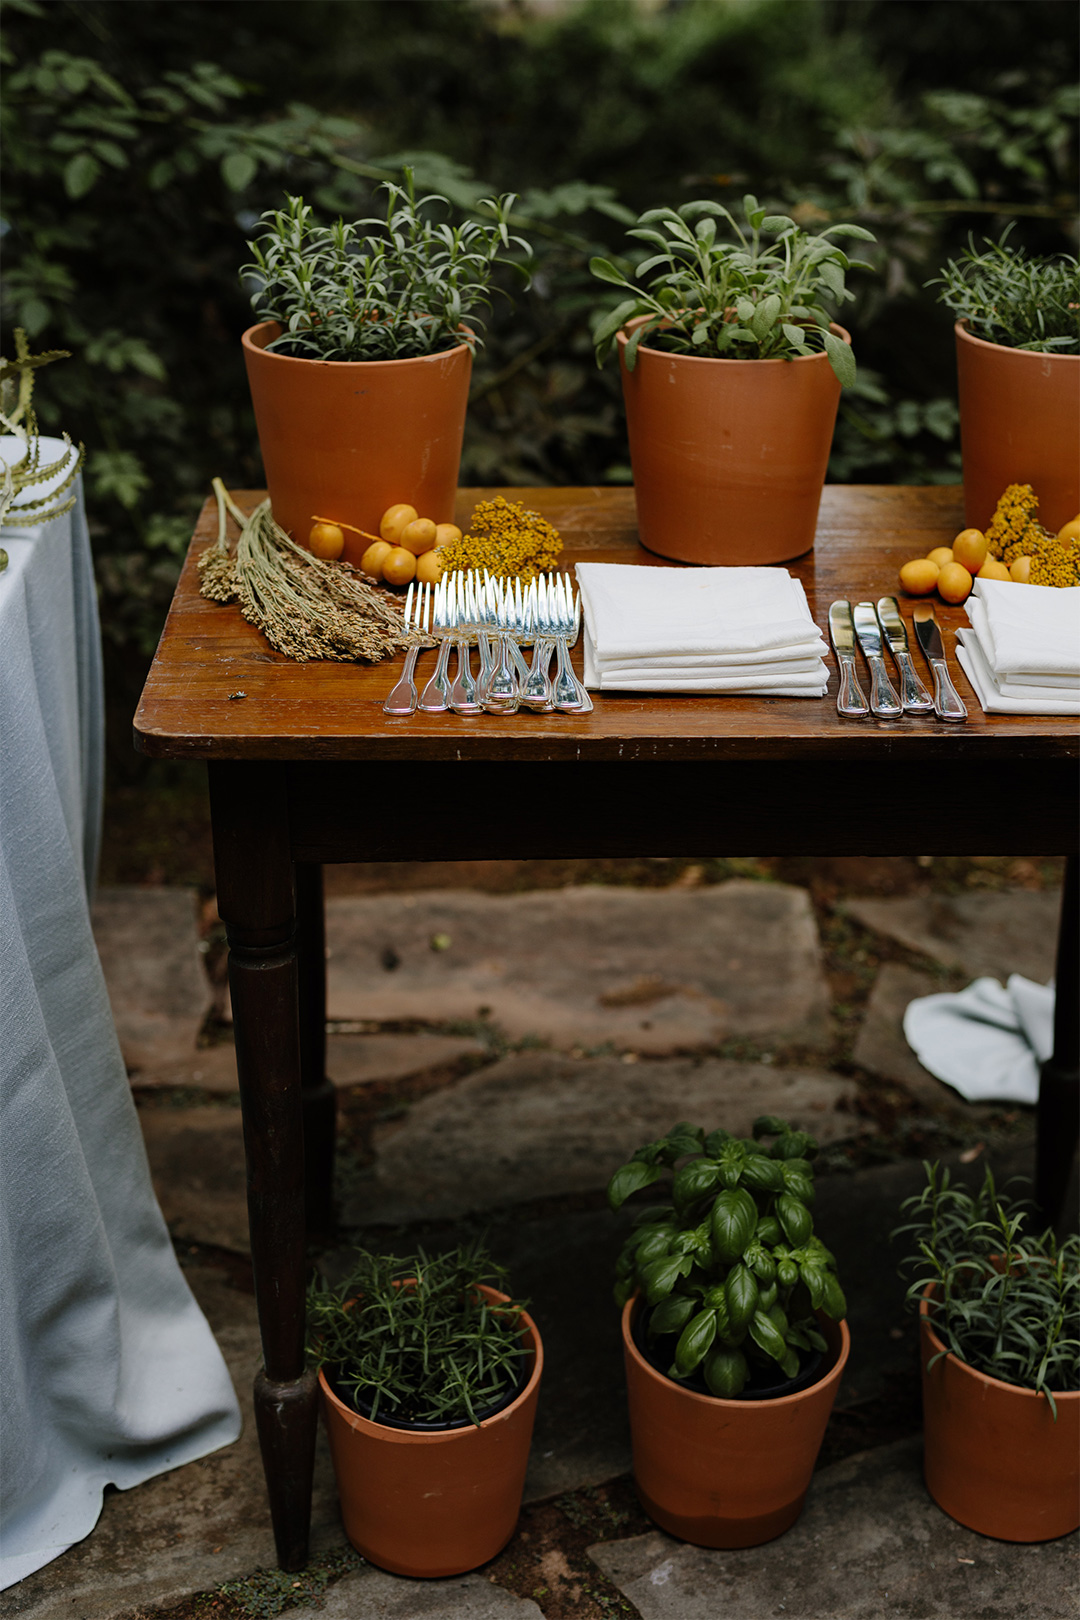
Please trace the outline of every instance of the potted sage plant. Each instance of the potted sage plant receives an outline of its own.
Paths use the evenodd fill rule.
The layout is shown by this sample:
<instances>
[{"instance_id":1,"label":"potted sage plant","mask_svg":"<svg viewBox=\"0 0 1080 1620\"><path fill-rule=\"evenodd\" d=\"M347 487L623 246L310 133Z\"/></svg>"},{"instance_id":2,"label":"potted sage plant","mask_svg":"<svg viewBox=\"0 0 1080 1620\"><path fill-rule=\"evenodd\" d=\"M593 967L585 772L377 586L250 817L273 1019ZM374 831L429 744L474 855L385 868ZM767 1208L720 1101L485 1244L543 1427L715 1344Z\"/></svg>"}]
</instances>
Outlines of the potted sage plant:
<instances>
[{"instance_id":1,"label":"potted sage plant","mask_svg":"<svg viewBox=\"0 0 1080 1620\"><path fill-rule=\"evenodd\" d=\"M352 1272L336 1287L314 1281L308 1297L309 1352L316 1362L345 1528L352 1545L367 1559L392 1573L416 1577L448 1576L470 1570L494 1557L512 1536L519 1513L543 1362L540 1335L523 1305L504 1292L505 1272L477 1245L434 1256L422 1250L402 1258L360 1252Z\"/></svg>"},{"instance_id":2,"label":"potted sage plant","mask_svg":"<svg viewBox=\"0 0 1080 1620\"><path fill-rule=\"evenodd\" d=\"M931 1495L951 1517L983 1534L1011 1541L1040 1541L1063 1535L1080 1527L1080 1236L1072 1235L1059 1244L1051 1232L1030 1231L1030 1207L997 1188L989 1168L977 1193L951 1183L948 1170L927 1162L925 1188L900 1206L908 1220L896 1231L911 1247L901 1266L911 1277L907 1301L920 1315L926 1482Z\"/></svg>"},{"instance_id":3,"label":"potted sage plant","mask_svg":"<svg viewBox=\"0 0 1080 1620\"><path fill-rule=\"evenodd\" d=\"M715 564L770 564L793 558L811 549L841 389L856 378L849 334L832 320L829 311L854 297L845 281L852 264L840 245L840 239L875 240L862 226L843 222L811 235L786 215L772 214L750 194L743 200L743 221L712 199L648 210L628 234L652 250L629 275L602 257L591 260L592 274L630 295L600 318L594 333L598 361L619 350L640 537L646 548L680 561Z\"/></svg>"},{"instance_id":4,"label":"potted sage plant","mask_svg":"<svg viewBox=\"0 0 1080 1620\"><path fill-rule=\"evenodd\" d=\"M955 319L965 522L984 531L1009 484L1030 484L1039 498L1041 521L1053 534L1080 513L1080 286L1080 260L1070 255L1029 256L1003 239L977 250L973 242L930 283Z\"/></svg>"},{"instance_id":5,"label":"potted sage plant","mask_svg":"<svg viewBox=\"0 0 1080 1620\"><path fill-rule=\"evenodd\" d=\"M645 1510L661 1527L686 1540L710 1547L744 1547L770 1540L791 1526L800 1512L850 1346L844 1298L832 1255L813 1230L815 1138L772 1116L761 1116L746 1139L680 1122L661 1140L640 1147L609 1181L608 1202L617 1211L630 1196L669 1176L668 1202L641 1208L617 1264L615 1298L621 1309L636 1487Z\"/></svg>"},{"instance_id":6,"label":"potted sage plant","mask_svg":"<svg viewBox=\"0 0 1080 1620\"><path fill-rule=\"evenodd\" d=\"M385 181L386 215L321 225L301 196L287 196L285 209L266 211L248 247L252 258L241 271L260 321L241 338L274 519L299 542L306 540L315 516L345 525L345 560L357 565L387 508L407 502L438 523L452 521L472 362L483 310L490 302L493 269L515 245L527 254L529 244L509 232L513 195L478 201L475 216L455 224L439 215L450 205L439 195L417 196L411 169L404 169L404 185Z\"/></svg>"}]
</instances>

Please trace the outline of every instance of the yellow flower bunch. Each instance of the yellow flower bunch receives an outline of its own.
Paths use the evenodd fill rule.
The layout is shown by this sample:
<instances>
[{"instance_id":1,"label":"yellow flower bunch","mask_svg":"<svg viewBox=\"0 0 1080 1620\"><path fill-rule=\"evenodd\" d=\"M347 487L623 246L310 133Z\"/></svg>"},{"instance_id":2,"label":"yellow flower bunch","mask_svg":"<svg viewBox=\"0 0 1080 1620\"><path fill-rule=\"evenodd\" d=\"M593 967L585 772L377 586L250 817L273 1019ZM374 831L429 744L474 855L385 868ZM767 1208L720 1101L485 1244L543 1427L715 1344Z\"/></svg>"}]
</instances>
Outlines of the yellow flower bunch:
<instances>
[{"instance_id":1,"label":"yellow flower bunch","mask_svg":"<svg viewBox=\"0 0 1080 1620\"><path fill-rule=\"evenodd\" d=\"M486 569L493 577L520 578L524 583L553 568L562 549L562 541L556 529L537 512L528 510L520 503L510 503L502 496L476 504L467 534L441 548L438 554L444 574L473 568Z\"/></svg>"},{"instance_id":2,"label":"yellow flower bunch","mask_svg":"<svg viewBox=\"0 0 1080 1620\"><path fill-rule=\"evenodd\" d=\"M986 533L990 554L1007 566L1023 555L1032 558L1030 584L1063 588L1080 584L1080 540L1049 534L1037 520L1038 498L1029 484L1013 484L1008 487L1000 499Z\"/></svg>"}]
</instances>

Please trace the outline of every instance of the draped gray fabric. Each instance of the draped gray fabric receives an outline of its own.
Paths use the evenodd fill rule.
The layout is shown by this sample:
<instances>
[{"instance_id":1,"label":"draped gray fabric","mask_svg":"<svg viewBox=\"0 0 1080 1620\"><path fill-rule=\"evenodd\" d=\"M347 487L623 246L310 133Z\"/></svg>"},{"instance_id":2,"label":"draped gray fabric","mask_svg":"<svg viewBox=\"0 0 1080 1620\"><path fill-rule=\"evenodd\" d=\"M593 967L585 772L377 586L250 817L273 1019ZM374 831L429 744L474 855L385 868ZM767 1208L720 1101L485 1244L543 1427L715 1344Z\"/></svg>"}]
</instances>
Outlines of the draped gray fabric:
<instances>
[{"instance_id":1,"label":"draped gray fabric","mask_svg":"<svg viewBox=\"0 0 1080 1620\"><path fill-rule=\"evenodd\" d=\"M0 577L0 1364L0 1590L25 1577L93 1530L108 1482L125 1489L229 1443L240 1433L239 1408L222 1356L181 1273L153 1193L141 1136L90 927L88 903L100 841L103 747L101 655L89 544L81 494L74 511L39 528L1 531L10 566Z\"/></svg>"}]
</instances>

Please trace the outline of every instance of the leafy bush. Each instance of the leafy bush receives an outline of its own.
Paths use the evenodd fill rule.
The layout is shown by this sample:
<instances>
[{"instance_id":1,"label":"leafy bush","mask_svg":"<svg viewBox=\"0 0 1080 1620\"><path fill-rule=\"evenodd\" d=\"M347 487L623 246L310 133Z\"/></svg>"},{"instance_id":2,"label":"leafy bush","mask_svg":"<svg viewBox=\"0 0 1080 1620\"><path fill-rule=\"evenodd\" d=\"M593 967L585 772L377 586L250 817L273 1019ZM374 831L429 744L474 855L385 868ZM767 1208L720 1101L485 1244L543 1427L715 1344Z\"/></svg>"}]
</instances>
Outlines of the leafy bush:
<instances>
[{"instance_id":1,"label":"leafy bush","mask_svg":"<svg viewBox=\"0 0 1080 1620\"><path fill-rule=\"evenodd\" d=\"M824 349L839 380L846 385L856 378L850 347L831 331L823 297L839 304L855 296L844 285L850 262L840 247L826 238L839 236L874 241L872 233L857 225L839 223L812 237L787 216L771 214L750 194L743 199L746 233L728 209L710 199L647 211L628 234L658 249L635 267L634 280L651 275L653 290L643 290L607 260L596 256L589 266L596 277L633 293L600 321L594 333L599 362L607 356L626 322L642 318L627 340L624 357L628 371L634 369L640 343L705 358L793 358ZM717 240L717 220L726 220L737 241ZM762 243L762 232L777 239L769 245Z\"/></svg>"},{"instance_id":2,"label":"leafy bush","mask_svg":"<svg viewBox=\"0 0 1080 1620\"><path fill-rule=\"evenodd\" d=\"M1026 1231L1030 1211L1006 1193L998 1194L990 1168L976 1194L951 1184L948 1170L926 1162L927 1187L902 1203L901 1210L911 1218L892 1234L907 1237L915 1250L904 1258L901 1268L913 1274L906 1298L910 1309L917 1310L932 1285L935 1291L930 1321L946 1349L969 1366L1002 1381L1043 1392L1057 1417L1052 1391L1080 1389L1080 1236L1074 1234L1058 1245L1051 1230L1037 1235Z\"/></svg>"},{"instance_id":3,"label":"leafy bush","mask_svg":"<svg viewBox=\"0 0 1080 1620\"><path fill-rule=\"evenodd\" d=\"M1033 258L1004 241L986 240L986 251L977 253L973 240L958 260L950 259L942 275L927 284L940 287L939 299L973 335L1002 346L1042 353L1080 353L1080 260L1070 256Z\"/></svg>"},{"instance_id":4,"label":"leafy bush","mask_svg":"<svg viewBox=\"0 0 1080 1620\"><path fill-rule=\"evenodd\" d=\"M810 1161L819 1148L814 1138L769 1115L755 1120L752 1139L737 1139L721 1128L708 1133L683 1121L661 1140L642 1147L610 1178L608 1204L617 1211L629 1196L670 1172L672 1203L641 1209L617 1264L615 1298L620 1307L639 1288L650 1311L647 1328L650 1337L676 1337L669 1377L686 1379L701 1366L707 1386L719 1398L739 1395L749 1378L751 1362L776 1365L790 1380L799 1372L799 1352L826 1349L814 1315L818 1308L837 1321L846 1314L846 1301L835 1274L835 1259L812 1230L813 1172Z\"/></svg>"},{"instance_id":5,"label":"leafy bush","mask_svg":"<svg viewBox=\"0 0 1080 1620\"><path fill-rule=\"evenodd\" d=\"M477 1289L482 1282L505 1292L505 1272L477 1245L432 1257L423 1250L404 1258L361 1253L351 1274L336 1288L313 1283L308 1296L308 1334L310 1355L374 1422L381 1417L407 1423L475 1423L516 1385L525 1353L521 1338L521 1300L492 1306Z\"/></svg>"},{"instance_id":6,"label":"leafy bush","mask_svg":"<svg viewBox=\"0 0 1080 1620\"><path fill-rule=\"evenodd\" d=\"M512 244L507 224L515 198L477 199L475 209L494 218L490 226L471 218L456 226L432 221L429 211L448 200L436 194L416 199L413 171L406 166L404 187L387 180L381 188L389 199L385 218L321 226L313 223L311 208L299 197L287 197L287 208L262 214L262 230L248 245L254 259L242 272L258 284L251 303L259 318L279 321L283 333L266 347L291 356L343 361L401 359L425 355L466 342L475 347L480 307L490 304L488 293L492 263ZM512 241L528 255L529 244L517 236Z\"/></svg>"}]
</instances>

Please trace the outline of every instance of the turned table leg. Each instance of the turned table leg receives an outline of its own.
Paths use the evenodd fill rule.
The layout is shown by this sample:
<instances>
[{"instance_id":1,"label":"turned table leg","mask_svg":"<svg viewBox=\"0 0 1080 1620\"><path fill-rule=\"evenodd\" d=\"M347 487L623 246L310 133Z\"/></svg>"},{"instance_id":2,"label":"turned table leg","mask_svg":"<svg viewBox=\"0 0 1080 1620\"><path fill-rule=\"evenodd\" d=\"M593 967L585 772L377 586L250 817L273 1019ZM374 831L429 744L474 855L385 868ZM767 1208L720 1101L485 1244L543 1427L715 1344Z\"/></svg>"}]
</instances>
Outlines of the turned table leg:
<instances>
[{"instance_id":1,"label":"turned table leg","mask_svg":"<svg viewBox=\"0 0 1080 1620\"><path fill-rule=\"evenodd\" d=\"M1080 1134L1080 889L1077 855L1067 859L1058 941L1053 1054L1041 1067L1037 1120L1035 1197L1049 1223L1056 1226L1061 1215Z\"/></svg>"},{"instance_id":2,"label":"turned table leg","mask_svg":"<svg viewBox=\"0 0 1080 1620\"><path fill-rule=\"evenodd\" d=\"M284 767L269 763L210 763L209 771L219 912L226 926L238 1074L243 1117L251 1249L264 1365L255 1379L255 1412L278 1558L283 1570L300 1570L307 1562L317 1409L317 1380L304 1364L305 1294L305 1234L303 1121L295 907Z\"/></svg>"},{"instance_id":3,"label":"turned table leg","mask_svg":"<svg viewBox=\"0 0 1080 1620\"><path fill-rule=\"evenodd\" d=\"M299 985L300 1046L304 1144L306 1223L309 1236L329 1234L333 1229L333 1184L336 1101L335 1087L326 1074L326 988L323 874L321 865L299 862L295 867Z\"/></svg>"}]
</instances>

